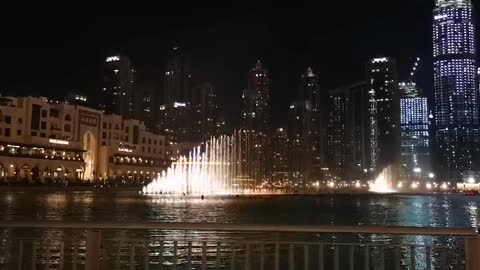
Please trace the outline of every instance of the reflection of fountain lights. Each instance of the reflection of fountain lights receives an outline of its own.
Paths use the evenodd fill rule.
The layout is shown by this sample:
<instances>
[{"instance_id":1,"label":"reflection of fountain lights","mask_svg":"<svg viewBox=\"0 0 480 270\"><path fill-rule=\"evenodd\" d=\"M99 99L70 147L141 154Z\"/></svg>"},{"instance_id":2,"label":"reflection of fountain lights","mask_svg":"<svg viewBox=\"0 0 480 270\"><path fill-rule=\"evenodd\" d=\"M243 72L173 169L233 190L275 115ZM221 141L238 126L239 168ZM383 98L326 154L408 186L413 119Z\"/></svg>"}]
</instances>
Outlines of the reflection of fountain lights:
<instances>
[{"instance_id":1,"label":"reflection of fountain lights","mask_svg":"<svg viewBox=\"0 0 480 270\"><path fill-rule=\"evenodd\" d=\"M477 223L478 217L478 208L476 202L470 201L467 206L465 206L466 211L468 215L468 217L470 221L471 227L475 228L479 225Z\"/></svg>"},{"instance_id":2,"label":"reflection of fountain lights","mask_svg":"<svg viewBox=\"0 0 480 270\"><path fill-rule=\"evenodd\" d=\"M370 187L369 188L370 192L379 193L396 193L396 191L392 187L393 178L392 167L387 167L379 174L373 183L370 183Z\"/></svg>"}]
</instances>

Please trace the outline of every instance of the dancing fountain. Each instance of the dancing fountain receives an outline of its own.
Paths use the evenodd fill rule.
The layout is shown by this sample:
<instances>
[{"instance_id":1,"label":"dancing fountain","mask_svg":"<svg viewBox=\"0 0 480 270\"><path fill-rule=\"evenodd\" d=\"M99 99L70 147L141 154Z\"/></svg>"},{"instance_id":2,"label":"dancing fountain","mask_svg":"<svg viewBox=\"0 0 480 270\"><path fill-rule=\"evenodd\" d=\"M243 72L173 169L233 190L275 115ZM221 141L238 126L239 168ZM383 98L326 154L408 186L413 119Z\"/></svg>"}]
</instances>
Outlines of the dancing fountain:
<instances>
[{"instance_id":1,"label":"dancing fountain","mask_svg":"<svg viewBox=\"0 0 480 270\"><path fill-rule=\"evenodd\" d=\"M397 174L395 174L393 166L388 166L378 175L374 182L370 185L369 190L370 192L379 193L396 193L396 190L394 189L395 175Z\"/></svg>"},{"instance_id":2,"label":"dancing fountain","mask_svg":"<svg viewBox=\"0 0 480 270\"><path fill-rule=\"evenodd\" d=\"M188 155L179 157L167 170L162 172L156 179L142 189L142 193L150 195L161 194L190 194L197 195L250 193L255 192L257 185L257 181L251 177L252 173L250 164L248 160L251 155L248 149L254 149L250 146L255 146L253 139L255 134L243 131L239 131L230 136L221 136L217 138L213 137L208 141L190 151Z\"/></svg>"}]
</instances>

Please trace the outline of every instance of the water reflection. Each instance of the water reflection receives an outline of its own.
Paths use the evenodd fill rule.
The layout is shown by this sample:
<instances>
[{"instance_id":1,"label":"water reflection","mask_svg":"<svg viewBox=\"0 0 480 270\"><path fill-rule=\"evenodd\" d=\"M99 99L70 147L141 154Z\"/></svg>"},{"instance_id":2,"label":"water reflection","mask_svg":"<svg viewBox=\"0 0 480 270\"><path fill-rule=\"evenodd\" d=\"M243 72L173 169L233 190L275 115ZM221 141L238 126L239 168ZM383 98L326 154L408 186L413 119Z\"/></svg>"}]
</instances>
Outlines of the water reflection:
<instances>
[{"instance_id":1,"label":"water reflection","mask_svg":"<svg viewBox=\"0 0 480 270\"><path fill-rule=\"evenodd\" d=\"M471 227L477 227L478 217L478 209L477 202L469 201L467 206L465 207L466 209L467 215L468 215Z\"/></svg>"},{"instance_id":2,"label":"water reflection","mask_svg":"<svg viewBox=\"0 0 480 270\"><path fill-rule=\"evenodd\" d=\"M3 193L0 202L0 219L5 220L26 220L30 221L45 220L81 221L152 222L206 222L225 223L310 225L314 224L351 225L421 226L426 227L475 227L479 226L478 206L480 198L455 195L421 196L380 195L282 197L213 197L202 200L198 198L173 197L169 198L143 196L135 193L103 193L85 192L65 193L61 192L45 193L18 192L20 193ZM172 240L177 240L179 251L184 252L186 243L192 238L199 243L205 239L214 245L218 241L225 242L248 241L310 241L336 243L356 242L363 243L407 243L419 245L414 255L418 262L430 255L435 265L440 250L428 251L427 246L439 245L451 248L459 245L458 239L450 238L434 238L421 236L399 237L384 235L352 235L304 234L255 234L247 233L163 231L152 230L150 231L106 231L104 236L108 239L126 243L136 239L147 240L153 244L168 240L173 248ZM9 249L8 243L20 237L34 237L38 239L47 239L68 240L85 237L83 231L61 231L57 230L37 231L1 230L0 252ZM411 254L409 250L401 250L405 262L409 262ZM237 246L239 254L244 249ZM454 252L460 257L461 250ZM56 243L51 244L57 250ZM373 248L371 252L379 252Z\"/></svg>"}]
</instances>

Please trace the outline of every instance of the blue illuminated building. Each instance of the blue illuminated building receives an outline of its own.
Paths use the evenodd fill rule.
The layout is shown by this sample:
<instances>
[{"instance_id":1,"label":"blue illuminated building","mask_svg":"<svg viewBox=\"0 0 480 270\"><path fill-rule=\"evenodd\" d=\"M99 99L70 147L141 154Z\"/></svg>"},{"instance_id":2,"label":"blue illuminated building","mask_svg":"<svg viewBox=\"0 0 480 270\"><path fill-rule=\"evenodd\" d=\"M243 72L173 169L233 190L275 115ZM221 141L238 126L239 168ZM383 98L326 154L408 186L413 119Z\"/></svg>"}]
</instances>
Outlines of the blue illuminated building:
<instances>
[{"instance_id":1,"label":"blue illuminated building","mask_svg":"<svg viewBox=\"0 0 480 270\"><path fill-rule=\"evenodd\" d=\"M431 172L430 151L431 144L430 135L430 121L427 98L418 96L419 91L415 82L401 82L399 85L401 95L400 104L401 120L400 118L401 131L402 164L406 175L412 176L419 176L418 174L425 176Z\"/></svg>"},{"instance_id":2,"label":"blue illuminated building","mask_svg":"<svg viewBox=\"0 0 480 270\"><path fill-rule=\"evenodd\" d=\"M435 122L436 127L435 136L436 142L437 172L444 177L456 179L472 169L477 169L476 158L479 136L479 121L478 88L476 74L477 70L474 23L471 0L437 0L434 12L433 34L434 62Z\"/></svg>"}]
</instances>

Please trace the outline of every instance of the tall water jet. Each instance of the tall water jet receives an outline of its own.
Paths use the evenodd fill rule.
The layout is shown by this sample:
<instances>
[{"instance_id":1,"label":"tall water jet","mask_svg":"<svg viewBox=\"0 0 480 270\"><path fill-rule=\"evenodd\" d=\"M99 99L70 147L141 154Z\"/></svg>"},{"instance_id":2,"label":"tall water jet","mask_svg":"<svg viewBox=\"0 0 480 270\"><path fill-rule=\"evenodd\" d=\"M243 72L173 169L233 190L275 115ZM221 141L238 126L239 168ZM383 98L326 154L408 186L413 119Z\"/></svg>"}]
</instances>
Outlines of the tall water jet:
<instances>
[{"instance_id":1,"label":"tall water jet","mask_svg":"<svg viewBox=\"0 0 480 270\"><path fill-rule=\"evenodd\" d=\"M226 194L243 193L244 188L244 184L240 182L236 184L235 177L242 174L240 165L242 158L242 142L244 137L242 130L231 136L221 136L217 138L213 137L202 145L194 148L187 155L179 157L169 168L161 173L154 181L143 188L142 194L195 194L199 195L216 194Z\"/></svg>"},{"instance_id":2,"label":"tall water jet","mask_svg":"<svg viewBox=\"0 0 480 270\"><path fill-rule=\"evenodd\" d=\"M377 176L374 182L370 185L369 190L370 192L379 193L396 193L396 190L394 189L395 177L395 172L393 166L388 166Z\"/></svg>"}]
</instances>

